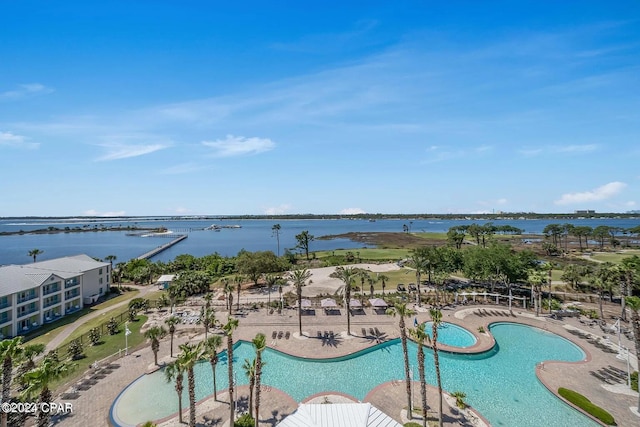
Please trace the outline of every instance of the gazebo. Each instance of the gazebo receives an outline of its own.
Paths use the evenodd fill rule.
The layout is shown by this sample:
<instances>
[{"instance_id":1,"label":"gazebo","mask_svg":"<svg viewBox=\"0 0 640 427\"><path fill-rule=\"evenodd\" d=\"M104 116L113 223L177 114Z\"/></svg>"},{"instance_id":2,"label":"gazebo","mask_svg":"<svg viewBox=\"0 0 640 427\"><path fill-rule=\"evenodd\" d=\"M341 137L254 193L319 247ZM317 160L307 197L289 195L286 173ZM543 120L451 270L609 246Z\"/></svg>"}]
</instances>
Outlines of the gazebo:
<instances>
[{"instance_id":1,"label":"gazebo","mask_svg":"<svg viewBox=\"0 0 640 427\"><path fill-rule=\"evenodd\" d=\"M379 298L371 298L373 299L369 299L369 303L376 312L377 313L386 311L388 305L383 299Z\"/></svg>"},{"instance_id":2,"label":"gazebo","mask_svg":"<svg viewBox=\"0 0 640 427\"><path fill-rule=\"evenodd\" d=\"M331 298L326 298L322 300L321 301L321 306L325 311L326 312L330 312L337 309L338 306L335 300Z\"/></svg>"}]
</instances>

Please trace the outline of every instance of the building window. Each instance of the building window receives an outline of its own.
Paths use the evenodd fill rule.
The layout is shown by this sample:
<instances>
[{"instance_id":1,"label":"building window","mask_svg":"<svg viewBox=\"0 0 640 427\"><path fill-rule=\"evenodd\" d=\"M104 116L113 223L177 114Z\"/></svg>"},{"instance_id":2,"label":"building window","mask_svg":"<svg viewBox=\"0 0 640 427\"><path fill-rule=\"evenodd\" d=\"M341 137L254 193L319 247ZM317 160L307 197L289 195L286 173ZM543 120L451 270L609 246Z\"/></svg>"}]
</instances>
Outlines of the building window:
<instances>
[{"instance_id":1,"label":"building window","mask_svg":"<svg viewBox=\"0 0 640 427\"><path fill-rule=\"evenodd\" d=\"M103 278L99 278L99 284L103 284Z\"/></svg>"},{"instance_id":2,"label":"building window","mask_svg":"<svg viewBox=\"0 0 640 427\"><path fill-rule=\"evenodd\" d=\"M100 268L99 271L99 275L102 275L102 268Z\"/></svg>"}]
</instances>

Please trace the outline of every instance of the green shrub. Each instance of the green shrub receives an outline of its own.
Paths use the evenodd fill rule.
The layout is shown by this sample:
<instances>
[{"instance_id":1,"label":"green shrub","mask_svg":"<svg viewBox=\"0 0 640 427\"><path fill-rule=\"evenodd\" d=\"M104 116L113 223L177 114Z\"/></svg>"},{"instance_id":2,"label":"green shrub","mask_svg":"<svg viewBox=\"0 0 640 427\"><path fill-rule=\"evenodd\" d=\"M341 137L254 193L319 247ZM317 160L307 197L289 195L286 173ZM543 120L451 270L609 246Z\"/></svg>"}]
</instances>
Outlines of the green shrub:
<instances>
[{"instance_id":1,"label":"green shrub","mask_svg":"<svg viewBox=\"0 0 640 427\"><path fill-rule=\"evenodd\" d=\"M95 346L99 344L100 342L101 335L100 334L100 329L96 327L97 328L92 328L89 332L89 339L92 345Z\"/></svg>"},{"instance_id":2,"label":"green shrub","mask_svg":"<svg viewBox=\"0 0 640 427\"><path fill-rule=\"evenodd\" d=\"M636 371L631 374L631 387L634 391L638 392L639 387L638 386L638 371Z\"/></svg>"},{"instance_id":3,"label":"green shrub","mask_svg":"<svg viewBox=\"0 0 640 427\"><path fill-rule=\"evenodd\" d=\"M114 317L111 317L107 324L107 329L110 335L116 335L119 331L118 324Z\"/></svg>"},{"instance_id":4,"label":"green shrub","mask_svg":"<svg viewBox=\"0 0 640 427\"><path fill-rule=\"evenodd\" d=\"M72 360L76 360L80 359L84 357L82 344L79 339L75 339L69 343L68 349L68 353L71 359Z\"/></svg>"},{"instance_id":5,"label":"green shrub","mask_svg":"<svg viewBox=\"0 0 640 427\"><path fill-rule=\"evenodd\" d=\"M403 425L405 427L422 427L421 424L414 422L408 422Z\"/></svg>"},{"instance_id":6,"label":"green shrub","mask_svg":"<svg viewBox=\"0 0 640 427\"><path fill-rule=\"evenodd\" d=\"M239 418L234 422L234 427L254 427L255 423L255 421L253 417L252 417L247 413L245 413Z\"/></svg>"},{"instance_id":7,"label":"green shrub","mask_svg":"<svg viewBox=\"0 0 640 427\"><path fill-rule=\"evenodd\" d=\"M601 421L607 425L617 425L612 415L608 412L589 401L586 397L572 390L560 387L557 393L568 401L582 409L589 414Z\"/></svg>"}]
</instances>

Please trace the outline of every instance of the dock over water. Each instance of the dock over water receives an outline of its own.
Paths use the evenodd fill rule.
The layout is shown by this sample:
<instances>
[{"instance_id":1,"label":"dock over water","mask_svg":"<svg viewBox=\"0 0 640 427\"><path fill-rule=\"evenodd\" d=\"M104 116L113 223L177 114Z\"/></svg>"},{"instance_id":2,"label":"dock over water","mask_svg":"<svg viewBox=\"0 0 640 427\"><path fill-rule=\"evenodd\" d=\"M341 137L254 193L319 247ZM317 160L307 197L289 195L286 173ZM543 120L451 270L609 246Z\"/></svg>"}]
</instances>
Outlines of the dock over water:
<instances>
[{"instance_id":1,"label":"dock over water","mask_svg":"<svg viewBox=\"0 0 640 427\"><path fill-rule=\"evenodd\" d=\"M156 255L173 246L183 240L189 236L186 234L181 234L183 235L178 235L172 240L145 253L136 259L148 259Z\"/></svg>"}]
</instances>

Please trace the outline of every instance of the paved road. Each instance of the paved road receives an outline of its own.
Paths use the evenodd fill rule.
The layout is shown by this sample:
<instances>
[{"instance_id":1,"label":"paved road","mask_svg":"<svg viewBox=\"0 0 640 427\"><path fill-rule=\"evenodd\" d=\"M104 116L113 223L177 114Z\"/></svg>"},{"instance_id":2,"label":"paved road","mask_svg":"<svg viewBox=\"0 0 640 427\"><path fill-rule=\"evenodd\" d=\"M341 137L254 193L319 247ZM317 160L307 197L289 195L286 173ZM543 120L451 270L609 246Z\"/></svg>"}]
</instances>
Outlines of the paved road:
<instances>
[{"instance_id":1,"label":"paved road","mask_svg":"<svg viewBox=\"0 0 640 427\"><path fill-rule=\"evenodd\" d=\"M48 343L45 350L45 354L49 351L53 350L58 347L79 327L88 321L97 317L111 310L128 304L131 299L139 297L143 297L152 291L157 290L157 287L153 285L143 286L138 286L128 285L128 287L137 289L141 292L134 294L132 292L130 297L118 303L102 309L96 310L86 315L81 317L74 322L70 324L60 333Z\"/></svg>"}]
</instances>

